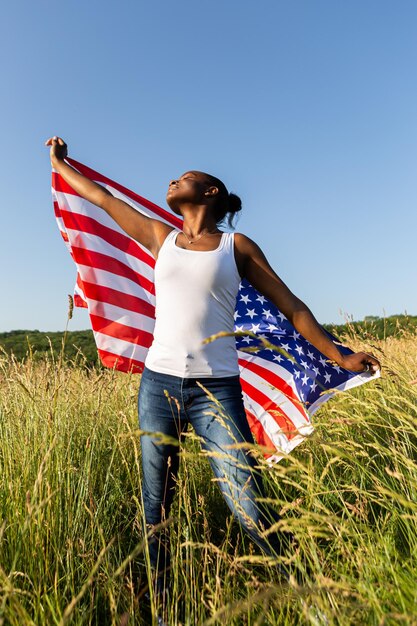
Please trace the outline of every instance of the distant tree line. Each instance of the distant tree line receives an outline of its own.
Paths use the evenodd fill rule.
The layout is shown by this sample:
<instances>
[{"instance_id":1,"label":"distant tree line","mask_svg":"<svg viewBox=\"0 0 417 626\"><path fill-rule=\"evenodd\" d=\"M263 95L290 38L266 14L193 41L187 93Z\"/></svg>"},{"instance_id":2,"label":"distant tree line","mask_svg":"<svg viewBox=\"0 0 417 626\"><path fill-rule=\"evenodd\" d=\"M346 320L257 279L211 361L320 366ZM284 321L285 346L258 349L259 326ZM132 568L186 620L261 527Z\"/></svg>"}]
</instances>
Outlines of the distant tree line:
<instances>
[{"instance_id":1,"label":"distant tree line","mask_svg":"<svg viewBox=\"0 0 417 626\"><path fill-rule=\"evenodd\" d=\"M43 358L48 355L54 359L59 359L61 355L67 362L72 361L76 363L91 366L98 364L99 360L93 334L91 330L75 331L42 332L38 330L15 330L10 332L0 333L0 350L2 349L9 355L13 354L19 361L30 356L35 359Z\"/></svg>"},{"instance_id":2,"label":"distant tree line","mask_svg":"<svg viewBox=\"0 0 417 626\"><path fill-rule=\"evenodd\" d=\"M63 358L67 362L72 362L78 365L91 366L97 365L99 361L93 335L92 330L60 332L43 332L36 330L16 330L8 332L0 333L0 351L15 356L19 361L30 357L36 359L43 358L48 355L53 359ZM364 320L348 322L342 325L323 325L326 329L338 337L354 336L366 339L375 338L381 339L392 336L401 336L407 333L417 333L417 316L399 315L383 318L368 315Z\"/></svg>"},{"instance_id":3,"label":"distant tree line","mask_svg":"<svg viewBox=\"0 0 417 626\"><path fill-rule=\"evenodd\" d=\"M358 336L364 339L369 339L374 338L383 339L394 336L400 337L406 334L412 333L413 334L417 333L417 316L413 316L405 314L399 314L383 318L376 316L367 316L361 321L348 321L342 325L324 325L325 328L336 336Z\"/></svg>"}]
</instances>

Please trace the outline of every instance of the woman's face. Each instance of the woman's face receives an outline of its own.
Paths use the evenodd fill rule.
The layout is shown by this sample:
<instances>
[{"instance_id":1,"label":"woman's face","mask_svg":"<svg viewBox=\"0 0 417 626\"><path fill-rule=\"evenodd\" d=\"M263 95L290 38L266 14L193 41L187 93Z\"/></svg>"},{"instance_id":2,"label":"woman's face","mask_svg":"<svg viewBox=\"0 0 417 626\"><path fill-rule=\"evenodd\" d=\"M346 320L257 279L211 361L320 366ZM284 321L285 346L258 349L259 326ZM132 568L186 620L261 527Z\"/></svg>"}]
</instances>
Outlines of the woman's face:
<instances>
[{"instance_id":1,"label":"woman's face","mask_svg":"<svg viewBox=\"0 0 417 626\"><path fill-rule=\"evenodd\" d=\"M183 174L180 178L170 181L167 193L166 199L169 206L176 214L180 214L180 206L183 204L201 204L201 202L213 193L206 193L214 188L210 184L205 173L196 171L190 171Z\"/></svg>"}]
</instances>

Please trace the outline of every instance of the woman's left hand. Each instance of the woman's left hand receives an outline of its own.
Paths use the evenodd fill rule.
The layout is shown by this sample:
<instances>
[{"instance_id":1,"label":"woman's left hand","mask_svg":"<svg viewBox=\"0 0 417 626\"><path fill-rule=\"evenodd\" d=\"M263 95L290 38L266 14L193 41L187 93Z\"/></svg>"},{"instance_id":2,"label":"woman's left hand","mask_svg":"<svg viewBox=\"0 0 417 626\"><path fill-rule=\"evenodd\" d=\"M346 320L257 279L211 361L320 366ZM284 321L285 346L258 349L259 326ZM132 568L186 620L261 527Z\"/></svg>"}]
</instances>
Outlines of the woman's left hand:
<instances>
[{"instance_id":1,"label":"woman's left hand","mask_svg":"<svg viewBox=\"0 0 417 626\"><path fill-rule=\"evenodd\" d=\"M381 369L380 362L373 356L364 352L360 352L347 355L343 355L341 362L338 364L345 369L356 372L369 372L370 374L374 374Z\"/></svg>"}]
</instances>

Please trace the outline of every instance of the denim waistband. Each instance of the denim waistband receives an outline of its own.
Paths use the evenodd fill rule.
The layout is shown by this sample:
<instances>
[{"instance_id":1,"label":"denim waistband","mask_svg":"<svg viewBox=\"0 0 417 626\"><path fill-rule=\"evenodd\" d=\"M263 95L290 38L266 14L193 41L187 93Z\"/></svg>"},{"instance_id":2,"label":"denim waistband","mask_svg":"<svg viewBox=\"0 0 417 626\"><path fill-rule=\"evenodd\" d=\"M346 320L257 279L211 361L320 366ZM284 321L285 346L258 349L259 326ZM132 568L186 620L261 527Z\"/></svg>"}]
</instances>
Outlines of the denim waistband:
<instances>
[{"instance_id":1,"label":"denim waistband","mask_svg":"<svg viewBox=\"0 0 417 626\"><path fill-rule=\"evenodd\" d=\"M236 375L228 377L204 377L200 376L196 377L180 377L169 374L157 372L148 368L145 365L142 375L148 378L152 378L156 381L174 385L180 385L184 387L195 385L198 382L205 386L212 384L227 383L240 382L240 376Z\"/></svg>"}]
</instances>

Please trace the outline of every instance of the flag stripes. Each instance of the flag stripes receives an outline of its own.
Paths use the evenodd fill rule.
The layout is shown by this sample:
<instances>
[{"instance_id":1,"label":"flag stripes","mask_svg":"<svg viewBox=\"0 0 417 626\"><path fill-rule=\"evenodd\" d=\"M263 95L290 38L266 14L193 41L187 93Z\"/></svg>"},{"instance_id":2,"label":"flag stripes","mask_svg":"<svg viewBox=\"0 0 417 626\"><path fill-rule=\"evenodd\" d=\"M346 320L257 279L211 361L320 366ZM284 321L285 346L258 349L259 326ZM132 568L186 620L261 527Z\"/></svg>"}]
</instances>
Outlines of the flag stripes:
<instances>
[{"instance_id":1,"label":"flag stripes","mask_svg":"<svg viewBox=\"0 0 417 626\"><path fill-rule=\"evenodd\" d=\"M85 295L91 302L94 301L120 307L120 310L125 312L128 311L133 315L138 315L140 319L147 317L154 320L155 312L155 306L142 298L136 295L129 294L127 290L123 291L105 286L105 285L89 282L85 279L82 284L83 290Z\"/></svg>"}]
</instances>

